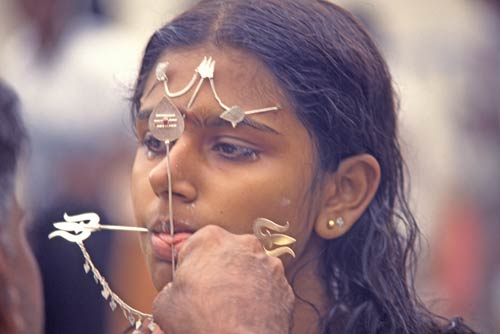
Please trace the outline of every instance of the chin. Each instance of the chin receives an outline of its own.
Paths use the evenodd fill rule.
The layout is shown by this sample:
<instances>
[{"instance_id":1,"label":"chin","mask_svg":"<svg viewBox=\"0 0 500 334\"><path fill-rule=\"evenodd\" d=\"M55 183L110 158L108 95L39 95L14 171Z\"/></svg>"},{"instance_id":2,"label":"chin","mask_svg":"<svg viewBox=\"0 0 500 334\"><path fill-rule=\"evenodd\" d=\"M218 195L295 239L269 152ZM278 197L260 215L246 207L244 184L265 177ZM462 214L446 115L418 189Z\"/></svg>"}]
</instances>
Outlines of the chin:
<instances>
[{"instance_id":1,"label":"chin","mask_svg":"<svg viewBox=\"0 0 500 334\"><path fill-rule=\"evenodd\" d=\"M172 264L169 262L160 260L154 256L151 246L148 239L140 238L141 249L149 272L154 286L157 291L161 291L166 284L172 281Z\"/></svg>"},{"instance_id":2,"label":"chin","mask_svg":"<svg viewBox=\"0 0 500 334\"><path fill-rule=\"evenodd\" d=\"M170 263L154 261L150 267L150 271L152 278L153 284L157 291L161 291L165 286L167 284L172 281L172 267Z\"/></svg>"}]
</instances>

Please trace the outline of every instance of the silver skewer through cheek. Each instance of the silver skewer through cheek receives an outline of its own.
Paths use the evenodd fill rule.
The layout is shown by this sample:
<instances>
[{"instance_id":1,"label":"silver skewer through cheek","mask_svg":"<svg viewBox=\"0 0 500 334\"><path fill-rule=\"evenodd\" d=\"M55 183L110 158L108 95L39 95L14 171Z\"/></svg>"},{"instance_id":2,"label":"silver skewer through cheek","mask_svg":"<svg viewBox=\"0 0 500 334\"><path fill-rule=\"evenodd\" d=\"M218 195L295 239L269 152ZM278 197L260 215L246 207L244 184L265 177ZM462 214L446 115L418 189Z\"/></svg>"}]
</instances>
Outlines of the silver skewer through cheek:
<instances>
[{"instance_id":1,"label":"silver skewer through cheek","mask_svg":"<svg viewBox=\"0 0 500 334\"><path fill-rule=\"evenodd\" d=\"M98 215L91 212L82 214L71 216L66 213L64 215L65 222L57 222L53 224L57 230L50 233L48 237L51 239L58 236L75 243L82 242L88 238L93 232L105 230L135 232L146 233L150 231L146 228L129 226L111 225L103 225L99 223L100 219Z\"/></svg>"}]
</instances>

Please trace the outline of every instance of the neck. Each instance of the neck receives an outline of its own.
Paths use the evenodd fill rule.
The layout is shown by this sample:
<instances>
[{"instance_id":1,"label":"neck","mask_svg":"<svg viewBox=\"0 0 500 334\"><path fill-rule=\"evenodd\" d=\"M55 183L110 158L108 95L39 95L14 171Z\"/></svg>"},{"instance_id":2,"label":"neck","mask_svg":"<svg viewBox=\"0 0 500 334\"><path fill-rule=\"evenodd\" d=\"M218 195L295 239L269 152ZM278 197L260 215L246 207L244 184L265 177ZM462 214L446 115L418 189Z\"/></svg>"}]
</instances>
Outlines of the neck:
<instances>
[{"instance_id":1,"label":"neck","mask_svg":"<svg viewBox=\"0 0 500 334\"><path fill-rule=\"evenodd\" d=\"M321 252L325 246L325 241L314 234L313 234L300 258L289 268L287 268L287 277L294 290L296 297L295 307L292 316L292 334L307 333L318 333L320 323L320 319L327 311L329 304L329 298L327 289L325 283L320 276L320 260Z\"/></svg>"}]
</instances>

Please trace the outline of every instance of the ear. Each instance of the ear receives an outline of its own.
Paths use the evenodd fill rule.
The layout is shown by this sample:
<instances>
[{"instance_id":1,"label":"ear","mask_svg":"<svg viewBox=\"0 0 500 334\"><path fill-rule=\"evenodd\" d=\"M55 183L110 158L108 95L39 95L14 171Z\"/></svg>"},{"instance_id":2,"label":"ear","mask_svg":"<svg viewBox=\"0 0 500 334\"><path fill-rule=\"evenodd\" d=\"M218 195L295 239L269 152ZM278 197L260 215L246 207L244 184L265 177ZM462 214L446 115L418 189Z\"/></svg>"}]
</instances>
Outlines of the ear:
<instances>
[{"instance_id":1,"label":"ear","mask_svg":"<svg viewBox=\"0 0 500 334\"><path fill-rule=\"evenodd\" d=\"M337 238L345 234L355 223L359 219L374 197L380 182L380 167L378 161L372 156L368 154L362 154L342 160L337 170L331 174L326 178L321 199L322 206L315 225L315 230L318 235L325 239L332 239ZM340 217L344 224L329 224L330 221L337 222Z\"/></svg>"}]
</instances>

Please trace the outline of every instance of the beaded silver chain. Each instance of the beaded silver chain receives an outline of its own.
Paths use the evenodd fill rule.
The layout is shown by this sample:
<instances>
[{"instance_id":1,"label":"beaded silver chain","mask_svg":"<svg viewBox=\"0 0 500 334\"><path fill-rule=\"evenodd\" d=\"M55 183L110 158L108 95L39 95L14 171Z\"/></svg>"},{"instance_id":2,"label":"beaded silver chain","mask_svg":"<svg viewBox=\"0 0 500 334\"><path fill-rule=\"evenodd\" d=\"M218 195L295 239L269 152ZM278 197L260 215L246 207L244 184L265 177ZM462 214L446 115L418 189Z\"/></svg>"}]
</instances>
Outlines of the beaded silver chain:
<instances>
[{"instance_id":1,"label":"beaded silver chain","mask_svg":"<svg viewBox=\"0 0 500 334\"><path fill-rule=\"evenodd\" d=\"M152 314L144 313L132 307L126 303L115 293L111 289L108 283L104 277L96 267L92 261L90 256L82 242L77 242L85 260L83 267L86 274L92 272L95 282L102 287L101 294L104 299L109 302L109 306L113 312L118 306L122 311L124 316L130 323L133 326L137 329L139 329L145 319L147 319L151 321L148 326L151 331L153 331L156 325L153 321L153 317Z\"/></svg>"}]
</instances>

